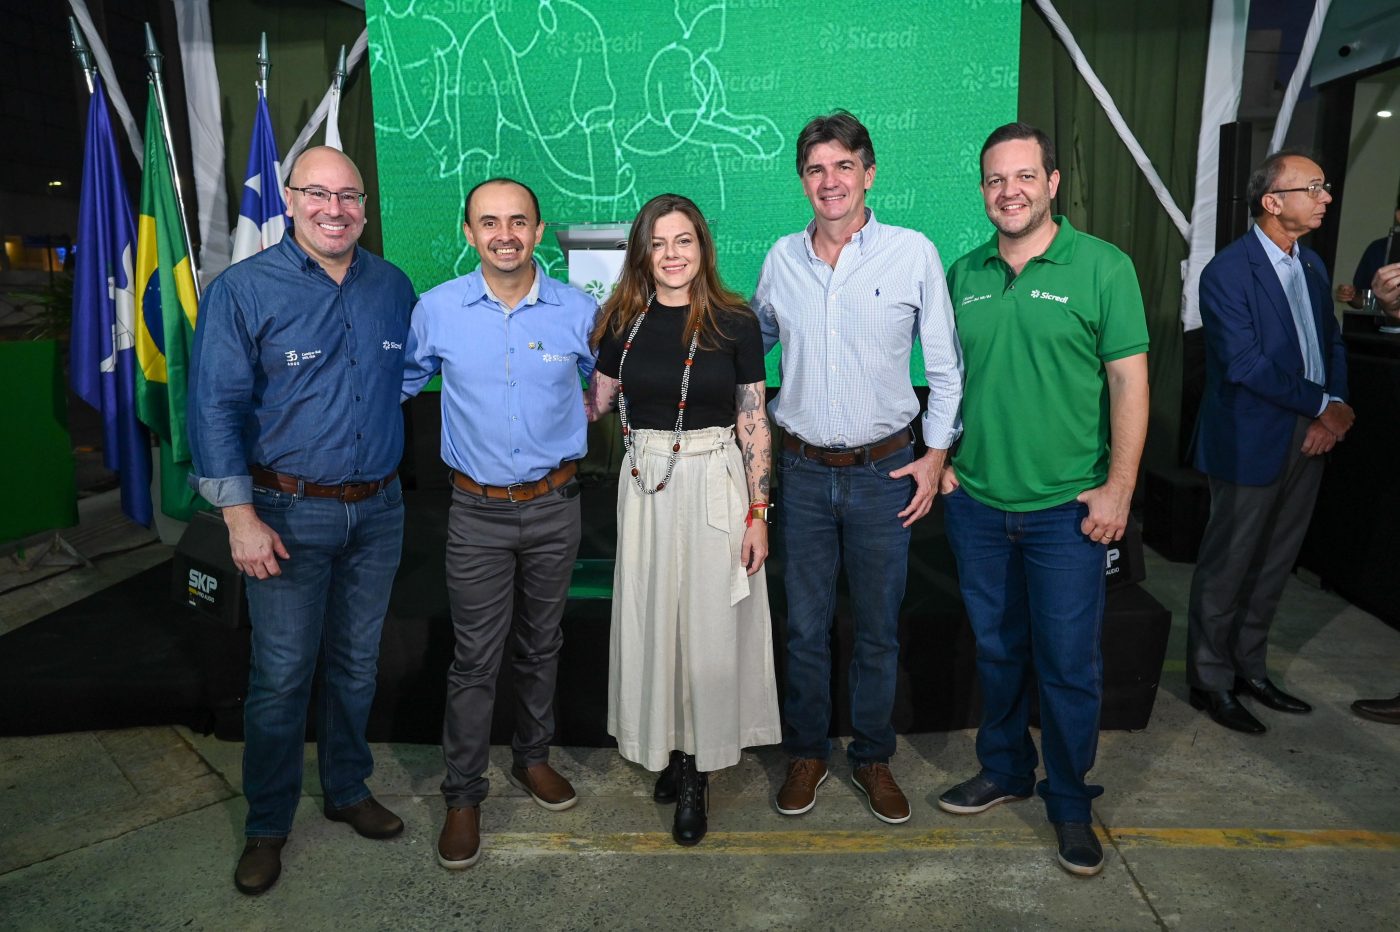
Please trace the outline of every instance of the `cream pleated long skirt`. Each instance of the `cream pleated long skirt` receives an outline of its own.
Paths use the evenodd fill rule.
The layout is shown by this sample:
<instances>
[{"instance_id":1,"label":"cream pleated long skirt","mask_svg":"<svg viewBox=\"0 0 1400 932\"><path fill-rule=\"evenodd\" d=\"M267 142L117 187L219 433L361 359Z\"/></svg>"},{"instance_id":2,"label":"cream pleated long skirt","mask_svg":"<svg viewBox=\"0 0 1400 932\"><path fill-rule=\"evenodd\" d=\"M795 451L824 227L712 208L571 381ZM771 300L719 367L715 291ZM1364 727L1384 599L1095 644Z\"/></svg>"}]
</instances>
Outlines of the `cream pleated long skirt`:
<instances>
[{"instance_id":1,"label":"cream pleated long skirt","mask_svg":"<svg viewBox=\"0 0 1400 932\"><path fill-rule=\"evenodd\" d=\"M698 770L709 772L737 764L743 747L775 744L781 740L765 570L749 577L739 560L748 502L744 473L733 427L684 431L672 478L660 493L645 496L636 486L625 455L619 478L617 515L618 539L611 618L608 727L623 757L656 772L667 766L672 749L695 755ZM662 480L673 441L672 432L633 430L638 471L648 489Z\"/></svg>"}]
</instances>

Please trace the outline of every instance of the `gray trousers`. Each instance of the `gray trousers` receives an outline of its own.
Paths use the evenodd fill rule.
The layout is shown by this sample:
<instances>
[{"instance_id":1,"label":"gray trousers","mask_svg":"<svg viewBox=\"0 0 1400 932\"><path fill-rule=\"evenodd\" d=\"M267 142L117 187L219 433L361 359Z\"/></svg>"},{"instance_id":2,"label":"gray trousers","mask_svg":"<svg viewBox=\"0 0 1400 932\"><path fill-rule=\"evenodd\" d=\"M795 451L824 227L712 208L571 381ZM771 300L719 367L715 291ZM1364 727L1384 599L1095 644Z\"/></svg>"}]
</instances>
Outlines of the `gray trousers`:
<instances>
[{"instance_id":1,"label":"gray trousers","mask_svg":"<svg viewBox=\"0 0 1400 932\"><path fill-rule=\"evenodd\" d=\"M490 500L454 488L448 523L446 575L455 640L454 658L448 670L446 707L442 742L446 767L442 790L448 807L477 806L488 794L487 769L496 680L509 634L516 700L513 758L518 767L547 761L554 730L553 705L559 654L562 644L561 622L581 535L579 484L572 483L525 503Z\"/></svg>"},{"instance_id":2,"label":"gray trousers","mask_svg":"<svg viewBox=\"0 0 1400 932\"><path fill-rule=\"evenodd\" d=\"M1297 557L1311 517L1325 463L1323 456L1305 456L1300 450L1310 419L1299 418L1288 459L1280 476L1268 486L1243 486L1210 478L1211 508L1191 587L1188 617L1187 674L1189 686L1208 691L1233 690L1235 676L1254 679L1267 676L1266 657L1267 637L1280 597Z\"/></svg>"}]
</instances>

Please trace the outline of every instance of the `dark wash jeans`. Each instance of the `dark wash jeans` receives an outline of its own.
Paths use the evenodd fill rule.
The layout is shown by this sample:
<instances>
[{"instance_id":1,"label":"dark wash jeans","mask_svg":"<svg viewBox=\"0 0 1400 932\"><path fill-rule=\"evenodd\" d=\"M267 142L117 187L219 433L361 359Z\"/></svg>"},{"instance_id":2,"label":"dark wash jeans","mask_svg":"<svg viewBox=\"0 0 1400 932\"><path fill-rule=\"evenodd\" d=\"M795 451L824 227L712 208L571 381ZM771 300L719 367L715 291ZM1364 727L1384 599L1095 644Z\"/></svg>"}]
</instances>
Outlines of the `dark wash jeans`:
<instances>
[{"instance_id":1,"label":"dark wash jeans","mask_svg":"<svg viewBox=\"0 0 1400 932\"><path fill-rule=\"evenodd\" d=\"M1090 804L1103 790L1084 781L1095 760L1102 693L1101 630L1104 604L1106 547L1092 541L1079 529L1088 507L1075 501L1035 512L1007 512L982 504L959 488L944 498L947 535L957 562L962 595L976 639L978 673L983 699L983 717L976 744L981 770L1006 792L1028 796L1034 786L1044 801L1051 822L1090 822ZM1046 779L1035 785L1037 753L1029 732L1029 693L1033 674L1038 680Z\"/></svg>"},{"instance_id":2,"label":"dark wash jeans","mask_svg":"<svg viewBox=\"0 0 1400 932\"><path fill-rule=\"evenodd\" d=\"M381 630L402 548L404 513L400 483L396 480L370 498L350 504L327 498L310 498L254 486L254 504L259 517L280 535L290 559L280 560L281 576L246 581L252 628L251 668L245 714L244 790L249 806L245 832L249 837L288 835L301 793L306 717L318 655L324 656L317 712L317 752L320 782L328 806L342 809L372 795L366 784L374 765L364 733L375 692Z\"/></svg>"},{"instance_id":3,"label":"dark wash jeans","mask_svg":"<svg viewBox=\"0 0 1400 932\"><path fill-rule=\"evenodd\" d=\"M784 450L779 456L780 487L773 521L784 550L784 580L788 606L784 708L784 748L792 757L826 759L830 754L831 678L830 635L835 611L837 575L844 564L851 592L855 642L849 677L851 718L854 735L847 752L852 766L888 761L895 751L895 733L890 720L897 676L899 612L905 590L910 533L897 515L911 500L915 485L912 478L889 479L889 473L913 461L912 445L872 463L830 468Z\"/></svg>"}]
</instances>

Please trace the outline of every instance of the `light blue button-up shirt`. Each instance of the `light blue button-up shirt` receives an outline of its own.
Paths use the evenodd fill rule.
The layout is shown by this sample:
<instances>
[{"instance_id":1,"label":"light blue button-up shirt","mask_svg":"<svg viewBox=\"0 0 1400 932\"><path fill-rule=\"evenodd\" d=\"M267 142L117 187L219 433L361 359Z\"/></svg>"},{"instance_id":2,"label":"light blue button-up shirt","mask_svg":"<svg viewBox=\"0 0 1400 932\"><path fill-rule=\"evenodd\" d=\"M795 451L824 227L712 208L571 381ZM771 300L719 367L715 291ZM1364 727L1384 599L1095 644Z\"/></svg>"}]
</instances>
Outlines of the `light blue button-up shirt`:
<instances>
[{"instance_id":1,"label":"light blue button-up shirt","mask_svg":"<svg viewBox=\"0 0 1400 932\"><path fill-rule=\"evenodd\" d=\"M959 411L962 393L962 356L941 258L933 244L917 231L878 223L868 208L865 224L843 248L834 269L816 255L812 245L813 225L779 240L766 257L752 305L763 329L765 352L781 339L783 383L771 410L775 422L804 441L824 447L859 446L878 441L908 426L920 409L909 375L914 336L920 337L929 394L922 432L927 446L946 450L961 433Z\"/></svg>"},{"instance_id":2,"label":"light blue button-up shirt","mask_svg":"<svg viewBox=\"0 0 1400 932\"><path fill-rule=\"evenodd\" d=\"M435 373L442 372L442 458L448 466L484 485L501 486L537 480L565 462L585 455L587 425L579 376L590 377L596 362L588 340L597 312L597 302L584 292L549 277L537 262L533 288L515 307L508 307L492 294L479 269L424 293L414 310L405 350L404 397L415 396Z\"/></svg>"},{"instance_id":3,"label":"light blue button-up shirt","mask_svg":"<svg viewBox=\"0 0 1400 932\"><path fill-rule=\"evenodd\" d=\"M1288 303L1299 341L1304 367L1304 378L1325 387L1327 380L1302 261L1298 256L1298 247L1295 241L1292 254L1286 253L1256 225L1253 229L1275 271ZM1325 410L1332 399L1325 392L1319 414Z\"/></svg>"}]
</instances>

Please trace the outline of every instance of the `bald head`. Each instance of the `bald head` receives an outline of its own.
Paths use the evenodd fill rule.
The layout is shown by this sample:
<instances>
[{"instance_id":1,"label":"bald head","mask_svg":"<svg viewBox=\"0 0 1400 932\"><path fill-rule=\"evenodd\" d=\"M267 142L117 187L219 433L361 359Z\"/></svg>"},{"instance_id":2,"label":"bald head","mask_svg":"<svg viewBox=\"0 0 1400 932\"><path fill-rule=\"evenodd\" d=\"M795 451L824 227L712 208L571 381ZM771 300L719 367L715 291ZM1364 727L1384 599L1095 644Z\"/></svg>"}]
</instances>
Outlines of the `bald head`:
<instances>
[{"instance_id":1,"label":"bald head","mask_svg":"<svg viewBox=\"0 0 1400 932\"><path fill-rule=\"evenodd\" d=\"M353 161L341 151L329 146L317 146L306 149L298 155L288 175L288 185L294 187L305 187L309 182L305 180L305 176L324 166L335 166L346 168L353 174L357 190L364 191L362 175Z\"/></svg>"}]
</instances>

